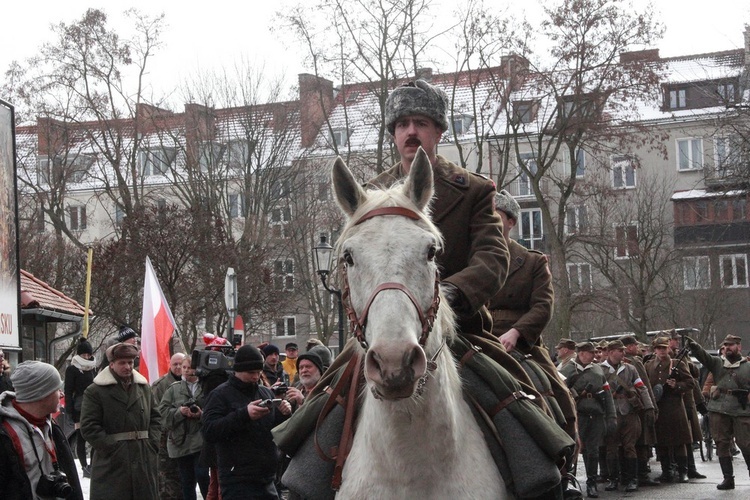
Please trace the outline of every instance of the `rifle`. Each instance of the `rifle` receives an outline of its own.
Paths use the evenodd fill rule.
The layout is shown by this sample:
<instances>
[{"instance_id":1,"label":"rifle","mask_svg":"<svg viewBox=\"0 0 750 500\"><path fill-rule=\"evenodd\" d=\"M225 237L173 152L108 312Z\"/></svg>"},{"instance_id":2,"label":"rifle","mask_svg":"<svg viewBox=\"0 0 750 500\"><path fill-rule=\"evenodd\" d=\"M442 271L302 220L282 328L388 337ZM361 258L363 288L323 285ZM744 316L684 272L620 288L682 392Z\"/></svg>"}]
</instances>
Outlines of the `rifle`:
<instances>
[{"instance_id":1,"label":"rifle","mask_svg":"<svg viewBox=\"0 0 750 500\"><path fill-rule=\"evenodd\" d=\"M675 358L675 362L669 374L668 379L677 379L679 374L679 366L681 362L682 362L689 352L689 348L687 347L683 347Z\"/></svg>"}]
</instances>

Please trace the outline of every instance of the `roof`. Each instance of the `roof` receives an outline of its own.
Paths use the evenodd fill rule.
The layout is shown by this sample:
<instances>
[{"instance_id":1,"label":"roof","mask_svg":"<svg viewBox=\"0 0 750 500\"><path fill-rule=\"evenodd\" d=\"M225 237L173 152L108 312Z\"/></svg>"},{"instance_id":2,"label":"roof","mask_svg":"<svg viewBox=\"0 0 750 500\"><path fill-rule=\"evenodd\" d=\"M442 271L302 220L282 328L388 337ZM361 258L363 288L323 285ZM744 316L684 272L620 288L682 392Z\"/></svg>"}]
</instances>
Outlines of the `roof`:
<instances>
[{"instance_id":1,"label":"roof","mask_svg":"<svg viewBox=\"0 0 750 500\"><path fill-rule=\"evenodd\" d=\"M40 309L82 317L84 316L85 308L75 300L55 289L45 282L40 280L27 271L21 270L21 309ZM92 314L91 309L88 314Z\"/></svg>"}]
</instances>

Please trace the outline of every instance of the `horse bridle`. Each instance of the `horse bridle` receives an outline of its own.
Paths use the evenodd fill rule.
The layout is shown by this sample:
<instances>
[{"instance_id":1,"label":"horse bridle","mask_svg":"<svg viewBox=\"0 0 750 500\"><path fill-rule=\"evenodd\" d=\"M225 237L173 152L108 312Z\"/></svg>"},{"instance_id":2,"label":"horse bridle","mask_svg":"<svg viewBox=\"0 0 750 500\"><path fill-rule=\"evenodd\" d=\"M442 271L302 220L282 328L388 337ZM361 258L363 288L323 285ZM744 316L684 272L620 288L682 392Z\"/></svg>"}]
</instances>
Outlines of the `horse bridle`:
<instances>
[{"instance_id":1,"label":"horse bridle","mask_svg":"<svg viewBox=\"0 0 750 500\"><path fill-rule=\"evenodd\" d=\"M359 318L351 303L350 290L347 271L347 267L343 266L343 285L342 299L350 324L350 330L363 348L367 350L369 346L366 339L366 327L370 307L376 296L384 290L399 290L407 296L417 311L422 328L419 344L424 348L433 326L440 302L439 293L439 275L436 269L435 277L434 296L431 304L427 310L423 312L412 292L403 284L396 282L385 282L377 286L368 299L362 313ZM416 212L403 207L381 207L368 212L356 222L355 226L374 217L388 215L394 215L403 216L415 220L422 220Z\"/></svg>"}]
</instances>

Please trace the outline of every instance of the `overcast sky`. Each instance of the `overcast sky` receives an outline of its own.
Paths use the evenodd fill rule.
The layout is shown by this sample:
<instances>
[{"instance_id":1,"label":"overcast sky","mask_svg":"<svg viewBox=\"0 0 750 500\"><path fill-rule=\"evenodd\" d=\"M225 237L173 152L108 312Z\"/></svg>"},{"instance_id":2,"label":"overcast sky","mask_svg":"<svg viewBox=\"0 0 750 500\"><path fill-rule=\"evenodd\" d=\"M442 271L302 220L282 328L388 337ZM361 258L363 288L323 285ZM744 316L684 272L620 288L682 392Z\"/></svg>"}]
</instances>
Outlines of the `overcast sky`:
<instances>
[{"instance_id":1,"label":"overcast sky","mask_svg":"<svg viewBox=\"0 0 750 500\"><path fill-rule=\"evenodd\" d=\"M42 43L51 39L49 24L61 22L71 23L81 18L87 7L103 7L112 20L121 19L121 12L132 6L148 14L165 13L168 26L163 36L164 45L150 67L152 79L171 89L191 74L225 65L230 66L241 58L262 65L274 74L285 74L291 85L295 83L297 74L306 70L302 64L302 57L291 51L292 39L280 40L280 34L269 32L276 11L295 0L252 0L241 2L234 0L212 0L204 2L178 2L173 0L6 0L0 8L0 71L5 71L12 60L30 57ZM746 0L715 0L696 2L681 0L654 0L667 27L665 37L658 46L661 56L675 56L742 48L744 24L750 22L750 3ZM506 0L485 0L488 6L493 1L505 6ZM641 4L647 0L634 0Z\"/></svg>"}]
</instances>

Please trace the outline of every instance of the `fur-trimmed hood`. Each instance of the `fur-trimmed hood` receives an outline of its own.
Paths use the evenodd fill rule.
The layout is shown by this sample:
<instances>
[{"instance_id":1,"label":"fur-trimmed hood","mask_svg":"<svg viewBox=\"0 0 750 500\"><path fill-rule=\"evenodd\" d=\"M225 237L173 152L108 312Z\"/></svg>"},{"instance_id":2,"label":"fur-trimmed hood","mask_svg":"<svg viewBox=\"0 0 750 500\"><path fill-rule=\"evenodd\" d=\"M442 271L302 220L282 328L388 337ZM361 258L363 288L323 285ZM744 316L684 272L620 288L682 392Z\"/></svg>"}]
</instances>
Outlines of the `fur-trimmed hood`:
<instances>
[{"instance_id":1,"label":"fur-trimmed hood","mask_svg":"<svg viewBox=\"0 0 750 500\"><path fill-rule=\"evenodd\" d=\"M94 378L93 383L100 386L117 385L118 381L112 373L109 367L106 367ZM134 383L144 385L149 385L147 379L136 370L133 370L133 379Z\"/></svg>"}]
</instances>

